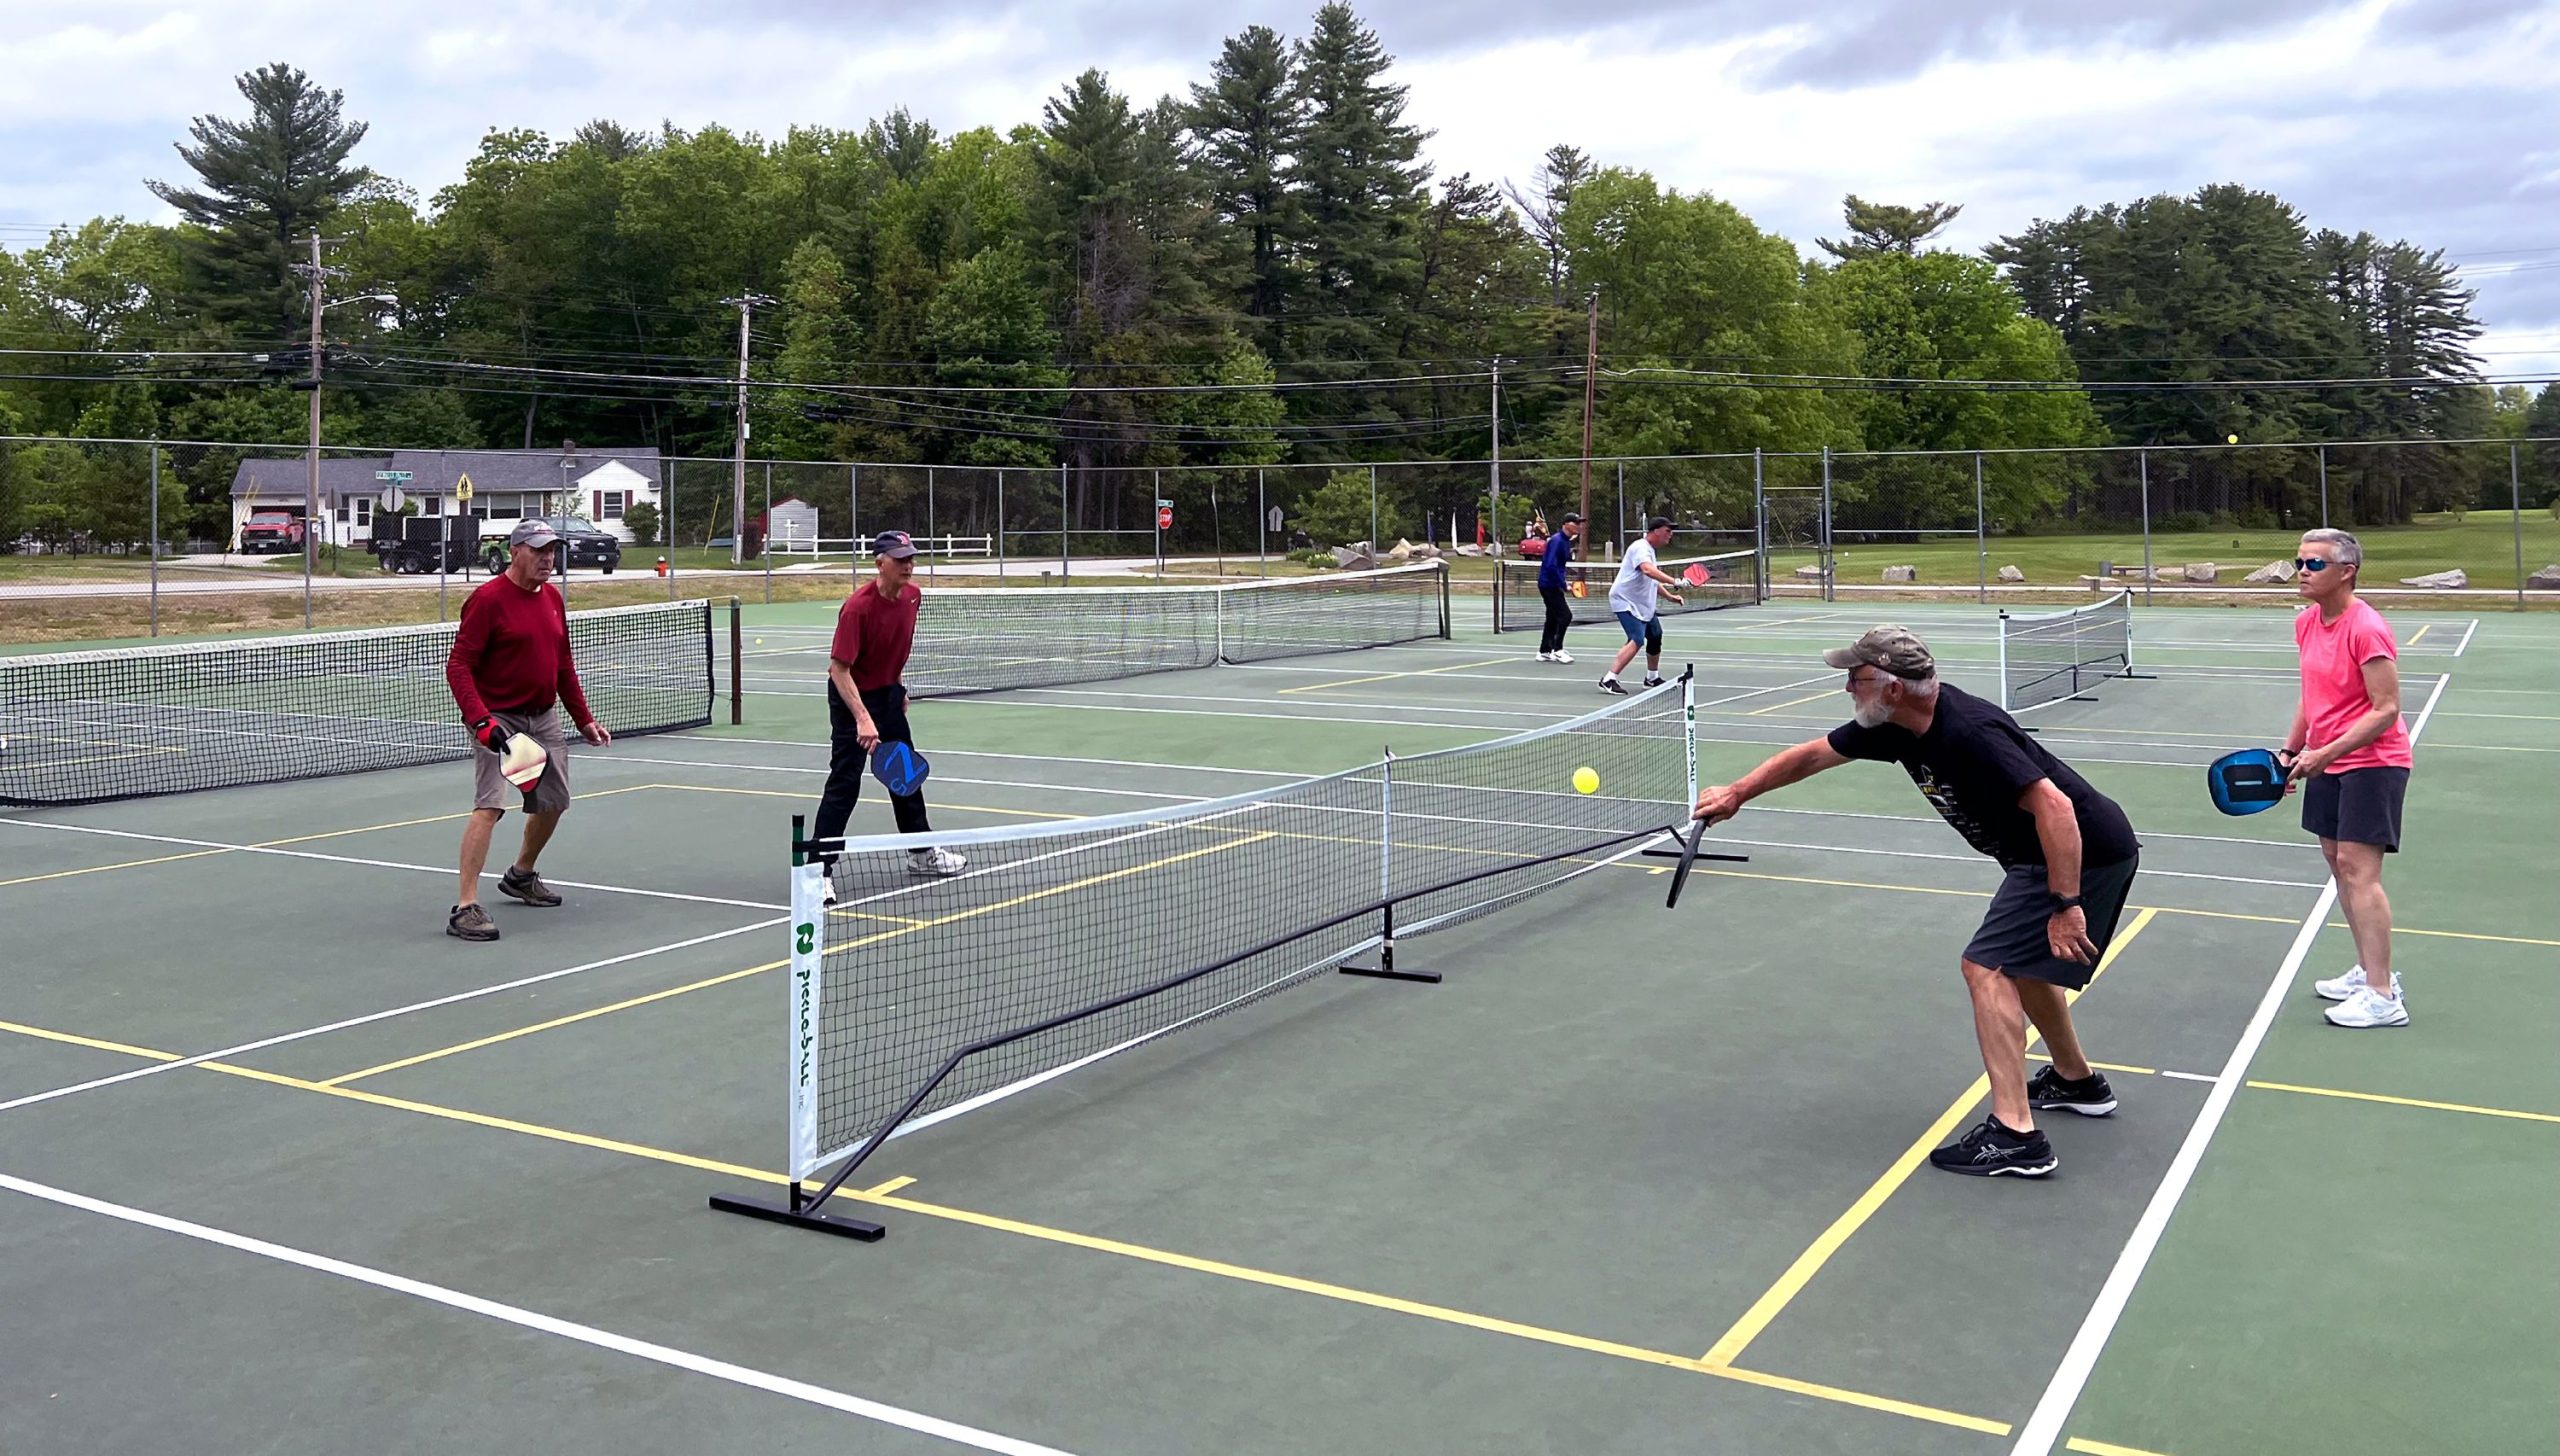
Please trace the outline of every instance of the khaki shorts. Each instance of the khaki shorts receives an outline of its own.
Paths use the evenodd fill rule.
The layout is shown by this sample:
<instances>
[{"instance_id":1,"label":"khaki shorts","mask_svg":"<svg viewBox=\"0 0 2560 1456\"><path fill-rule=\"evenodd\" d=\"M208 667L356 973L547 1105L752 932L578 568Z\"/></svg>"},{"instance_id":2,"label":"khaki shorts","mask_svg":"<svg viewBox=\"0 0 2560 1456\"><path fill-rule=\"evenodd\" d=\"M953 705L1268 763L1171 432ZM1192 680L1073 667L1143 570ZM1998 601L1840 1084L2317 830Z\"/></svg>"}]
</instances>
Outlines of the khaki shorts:
<instances>
[{"instance_id":1,"label":"khaki shorts","mask_svg":"<svg viewBox=\"0 0 2560 1456\"><path fill-rule=\"evenodd\" d=\"M529 734L544 748L548 760L534 788L534 813L558 813L570 806L566 745L557 708L532 716L497 711L491 715L511 734ZM523 807L523 793L505 779L501 766L501 756L474 741L475 809L503 811Z\"/></svg>"}]
</instances>

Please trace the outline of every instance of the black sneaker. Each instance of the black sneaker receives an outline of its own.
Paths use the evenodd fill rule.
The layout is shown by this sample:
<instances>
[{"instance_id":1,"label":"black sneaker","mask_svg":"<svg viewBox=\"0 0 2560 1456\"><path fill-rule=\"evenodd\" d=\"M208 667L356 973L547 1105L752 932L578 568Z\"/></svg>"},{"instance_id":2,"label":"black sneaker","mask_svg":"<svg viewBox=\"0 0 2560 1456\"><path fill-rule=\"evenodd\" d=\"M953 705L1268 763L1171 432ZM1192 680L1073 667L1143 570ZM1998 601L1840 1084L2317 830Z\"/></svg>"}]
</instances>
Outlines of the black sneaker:
<instances>
[{"instance_id":1,"label":"black sneaker","mask_svg":"<svg viewBox=\"0 0 2560 1456\"><path fill-rule=\"evenodd\" d=\"M2061 1075L2056 1068L2048 1065L2039 1069L2026 1087L2031 1107L2039 1110L2067 1109L2084 1116L2099 1117L2111 1114L2118 1104L2105 1077L2093 1069L2088 1078L2076 1082Z\"/></svg>"},{"instance_id":2,"label":"black sneaker","mask_svg":"<svg viewBox=\"0 0 2560 1456\"><path fill-rule=\"evenodd\" d=\"M1598 690L1603 693L1621 696L1628 696L1628 690L1614 677L1605 677L1598 682Z\"/></svg>"},{"instance_id":3,"label":"black sneaker","mask_svg":"<svg viewBox=\"0 0 2560 1456\"><path fill-rule=\"evenodd\" d=\"M2058 1160L2042 1131L2015 1132L1990 1116L1952 1144L1932 1151L1929 1162L1941 1169L1966 1176L1988 1177L2010 1175L2039 1178L2053 1171Z\"/></svg>"},{"instance_id":4,"label":"black sneaker","mask_svg":"<svg viewBox=\"0 0 2560 1456\"><path fill-rule=\"evenodd\" d=\"M466 906L454 906L449 913L447 934L468 941L481 942L500 939L499 929L487 916L480 905L474 903Z\"/></svg>"},{"instance_id":5,"label":"black sneaker","mask_svg":"<svg viewBox=\"0 0 2560 1456\"><path fill-rule=\"evenodd\" d=\"M550 890L535 871L511 867L502 875L500 886L502 892L530 906L547 908L561 906L563 897Z\"/></svg>"},{"instance_id":6,"label":"black sneaker","mask_svg":"<svg viewBox=\"0 0 2560 1456\"><path fill-rule=\"evenodd\" d=\"M1643 686L1651 688L1663 685L1666 680L1661 674L1647 674L1643 681Z\"/></svg>"}]
</instances>

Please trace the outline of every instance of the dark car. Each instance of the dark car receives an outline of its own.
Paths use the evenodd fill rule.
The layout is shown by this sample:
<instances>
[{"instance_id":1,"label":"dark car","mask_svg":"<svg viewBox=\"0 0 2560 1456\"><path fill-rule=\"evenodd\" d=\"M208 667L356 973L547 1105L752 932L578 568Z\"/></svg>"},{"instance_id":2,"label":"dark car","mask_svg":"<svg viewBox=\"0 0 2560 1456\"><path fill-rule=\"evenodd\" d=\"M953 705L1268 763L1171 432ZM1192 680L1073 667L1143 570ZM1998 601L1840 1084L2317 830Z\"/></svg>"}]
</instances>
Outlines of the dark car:
<instances>
[{"instance_id":1,"label":"dark car","mask_svg":"<svg viewBox=\"0 0 2560 1456\"><path fill-rule=\"evenodd\" d=\"M560 537L561 564L569 569L597 569L609 575L619 568L623 544L619 539L587 519L572 514L539 518ZM482 562L489 575L502 573L508 565L508 550L502 526L512 527L503 522L490 522Z\"/></svg>"}]
</instances>

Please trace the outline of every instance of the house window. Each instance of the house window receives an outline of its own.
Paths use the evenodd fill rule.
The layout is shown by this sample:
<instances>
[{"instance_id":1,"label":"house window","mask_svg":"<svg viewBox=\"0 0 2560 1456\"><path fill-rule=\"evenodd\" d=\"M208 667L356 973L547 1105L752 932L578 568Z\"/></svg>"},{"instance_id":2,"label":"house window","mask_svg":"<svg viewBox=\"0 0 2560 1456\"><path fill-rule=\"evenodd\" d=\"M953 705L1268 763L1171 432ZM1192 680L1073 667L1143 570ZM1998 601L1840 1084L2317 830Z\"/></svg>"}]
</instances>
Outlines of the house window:
<instances>
[{"instance_id":1,"label":"house window","mask_svg":"<svg viewBox=\"0 0 2560 1456\"><path fill-rule=\"evenodd\" d=\"M421 505L421 514L428 517L437 517L444 514L442 497L431 496L424 499Z\"/></svg>"},{"instance_id":2,"label":"house window","mask_svg":"<svg viewBox=\"0 0 2560 1456\"><path fill-rule=\"evenodd\" d=\"M618 521L624 518L630 492L622 490L600 490L595 492L596 518L600 521Z\"/></svg>"}]
</instances>

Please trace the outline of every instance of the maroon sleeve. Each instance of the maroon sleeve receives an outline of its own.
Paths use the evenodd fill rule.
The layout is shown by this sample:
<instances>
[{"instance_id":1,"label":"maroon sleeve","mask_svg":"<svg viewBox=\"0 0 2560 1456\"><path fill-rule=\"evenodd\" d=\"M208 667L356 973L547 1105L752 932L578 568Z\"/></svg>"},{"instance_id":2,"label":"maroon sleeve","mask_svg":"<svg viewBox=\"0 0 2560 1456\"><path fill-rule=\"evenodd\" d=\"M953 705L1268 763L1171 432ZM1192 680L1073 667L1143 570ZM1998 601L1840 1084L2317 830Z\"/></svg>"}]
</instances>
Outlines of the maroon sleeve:
<instances>
[{"instance_id":1,"label":"maroon sleeve","mask_svg":"<svg viewBox=\"0 0 2560 1456\"><path fill-rule=\"evenodd\" d=\"M490 715L474 677L489 637L497 607L483 593L476 591L466 598L446 667L448 685L466 724L476 724Z\"/></svg>"},{"instance_id":2,"label":"maroon sleeve","mask_svg":"<svg viewBox=\"0 0 2560 1456\"><path fill-rule=\"evenodd\" d=\"M583 729L594 721L575 667L564 598L555 591L551 594L551 608L558 621L560 636L559 669L557 692L562 702L569 708L573 724Z\"/></svg>"},{"instance_id":3,"label":"maroon sleeve","mask_svg":"<svg viewBox=\"0 0 2560 1456\"><path fill-rule=\"evenodd\" d=\"M849 669L859 664L862 645L862 614L858 605L859 593L868 588L857 588L855 594L849 595L840 609L830 653L832 659L846 664Z\"/></svg>"}]
</instances>

